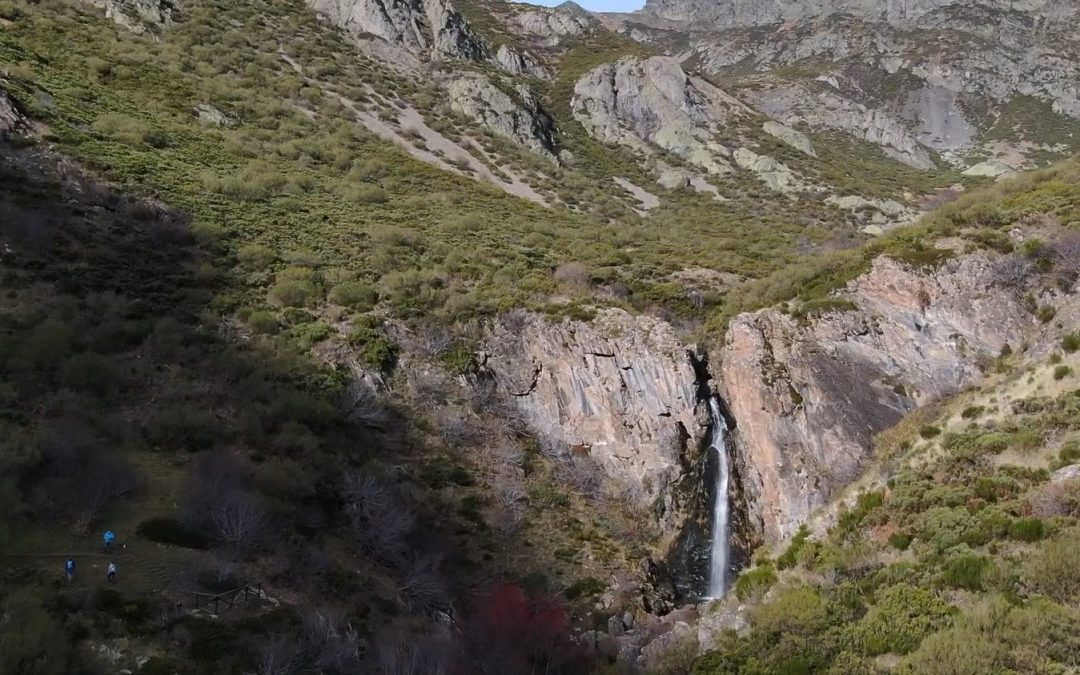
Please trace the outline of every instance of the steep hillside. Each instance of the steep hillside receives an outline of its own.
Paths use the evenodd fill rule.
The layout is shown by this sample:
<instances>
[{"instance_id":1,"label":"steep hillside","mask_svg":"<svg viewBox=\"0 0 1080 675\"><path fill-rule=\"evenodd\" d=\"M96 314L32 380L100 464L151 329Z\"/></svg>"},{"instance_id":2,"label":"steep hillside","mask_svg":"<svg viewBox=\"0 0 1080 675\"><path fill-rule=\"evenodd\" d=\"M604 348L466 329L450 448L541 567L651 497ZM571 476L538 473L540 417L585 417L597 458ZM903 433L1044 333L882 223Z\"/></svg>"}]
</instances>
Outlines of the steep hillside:
<instances>
[{"instance_id":1,"label":"steep hillside","mask_svg":"<svg viewBox=\"0 0 1080 675\"><path fill-rule=\"evenodd\" d=\"M1075 460L1071 447L1080 185L1076 159L1004 180L1001 172L1041 165L1075 150L1073 35L1063 28L1073 6L923 3L917 14L892 3L805 4L654 3L635 15L593 15L570 3L552 9L484 0L43 0L0 2L0 502L10 516L0 526L0 673L332 673L841 672L919 670L973 634L975 672L1075 668L1073 648L1049 649L1040 639L1072 630L1076 598L1060 594L1052 556L1071 555L1072 485L1047 473ZM898 638L878 635L891 601L917 625ZM106 528L119 535L111 552L101 547ZM1016 634L981 623L998 615ZM1023 623L1043 613L1045 631Z\"/></svg>"}]
</instances>

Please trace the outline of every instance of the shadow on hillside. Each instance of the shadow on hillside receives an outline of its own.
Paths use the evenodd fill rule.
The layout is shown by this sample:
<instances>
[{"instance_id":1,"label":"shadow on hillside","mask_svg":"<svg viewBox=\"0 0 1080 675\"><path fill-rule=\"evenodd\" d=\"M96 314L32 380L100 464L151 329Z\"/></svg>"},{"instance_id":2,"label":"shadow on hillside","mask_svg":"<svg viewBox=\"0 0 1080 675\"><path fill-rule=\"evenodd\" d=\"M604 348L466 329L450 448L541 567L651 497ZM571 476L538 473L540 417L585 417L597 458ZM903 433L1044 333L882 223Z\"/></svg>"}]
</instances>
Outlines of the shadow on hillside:
<instances>
[{"instance_id":1,"label":"shadow on hillside","mask_svg":"<svg viewBox=\"0 0 1080 675\"><path fill-rule=\"evenodd\" d=\"M380 410L381 430L366 425L346 372L330 372L268 340L250 336L226 318L235 306L225 236L214 228L193 226L186 214L151 200L131 200L87 177L68 162L39 149L0 146L0 349L0 501L14 516L0 529L0 543L29 556L0 581L5 595L35 584L49 605L81 625L121 625L123 635L153 635L206 672L245 672L283 643L290 649L357 655L357 637L347 625L369 634L393 623L395 615L442 615L467 601L444 570L466 567L453 545L424 524L427 506L414 504L396 478L367 473L367 459L405 451L412 424L400 411ZM142 550L178 564L154 564L152 573L128 574L116 589L63 586L57 561L32 555L96 547L97 533L119 521L120 513L133 516L123 538L147 543L123 564L137 568ZM205 621L173 610L186 591L240 583L250 578L321 612L278 610L206 630ZM325 633L319 645L309 643L312 631Z\"/></svg>"}]
</instances>

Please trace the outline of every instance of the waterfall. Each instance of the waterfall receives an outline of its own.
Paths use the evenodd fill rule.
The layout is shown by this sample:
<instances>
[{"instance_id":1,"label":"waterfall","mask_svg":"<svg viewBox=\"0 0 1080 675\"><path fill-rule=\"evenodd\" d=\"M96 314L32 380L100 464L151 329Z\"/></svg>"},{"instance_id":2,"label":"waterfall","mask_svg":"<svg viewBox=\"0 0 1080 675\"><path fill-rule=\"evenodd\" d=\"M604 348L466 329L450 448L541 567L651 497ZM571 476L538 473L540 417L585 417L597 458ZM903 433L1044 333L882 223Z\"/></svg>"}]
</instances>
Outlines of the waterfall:
<instances>
[{"instance_id":1,"label":"waterfall","mask_svg":"<svg viewBox=\"0 0 1080 675\"><path fill-rule=\"evenodd\" d=\"M722 597L727 590L727 581L729 550L729 475L728 455L725 444L726 421L721 413L718 400L714 395L708 398L711 432L709 442L711 448L717 452L717 473L713 507L712 534L708 595L712 598Z\"/></svg>"}]
</instances>

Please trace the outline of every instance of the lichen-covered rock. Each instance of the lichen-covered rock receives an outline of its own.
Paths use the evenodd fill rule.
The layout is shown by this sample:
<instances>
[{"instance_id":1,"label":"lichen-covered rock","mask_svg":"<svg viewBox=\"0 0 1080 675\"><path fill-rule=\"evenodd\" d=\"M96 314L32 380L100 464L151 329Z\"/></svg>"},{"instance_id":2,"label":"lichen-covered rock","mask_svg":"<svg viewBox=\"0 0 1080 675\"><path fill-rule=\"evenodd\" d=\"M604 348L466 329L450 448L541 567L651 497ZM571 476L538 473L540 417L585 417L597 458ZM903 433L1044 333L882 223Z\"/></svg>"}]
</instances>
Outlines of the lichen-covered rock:
<instances>
[{"instance_id":1,"label":"lichen-covered rock","mask_svg":"<svg viewBox=\"0 0 1080 675\"><path fill-rule=\"evenodd\" d=\"M551 74L536 58L526 51L503 44L499 46L494 57L495 62L506 72L512 75L523 75L540 79L549 79Z\"/></svg>"},{"instance_id":2,"label":"lichen-covered rock","mask_svg":"<svg viewBox=\"0 0 1080 675\"><path fill-rule=\"evenodd\" d=\"M734 158L738 166L743 169L754 173L771 189L779 193L789 194L810 189L812 186L799 178L795 174L789 167L771 157L758 154L746 148L738 148L734 153Z\"/></svg>"},{"instance_id":3,"label":"lichen-covered rock","mask_svg":"<svg viewBox=\"0 0 1080 675\"><path fill-rule=\"evenodd\" d=\"M662 149L713 175L730 172L730 166L724 158L731 153L716 138L724 125L745 115L748 111L742 104L708 82L687 76L674 58L652 57L647 59L625 58L615 63L601 65L585 74L575 85L572 106L574 116L592 136L604 142L624 145L650 155L656 147Z\"/></svg>"},{"instance_id":4,"label":"lichen-covered rock","mask_svg":"<svg viewBox=\"0 0 1080 675\"><path fill-rule=\"evenodd\" d=\"M358 38L375 37L423 59L451 58L473 60L482 60L488 57L486 46L472 31L463 17L448 0L307 0L310 6L330 21Z\"/></svg>"},{"instance_id":5,"label":"lichen-covered rock","mask_svg":"<svg viewBox=\"0 0 1080 675\"><path fill-rule=\"evenodd\" d=\"M174 12L177 10L177 3L172 0L87 0L92 4L105 10L106 17L135 33L143 33L149 29L156 29L166 26L172 22Z\"/></svg>"},{"instance_id":6,"label":"lichen-covered rock","mask_svg":"<svg viewBox=\"0 0 1080 675\"><path fill-rule=\"evenodd\" d=\"M703 432L695 418L696 376L685 348L668 323L653 317L631 315L620 309L605 309L590 323L569 320L555 323L530 314L497 324L485 346L486 364L502 391L513 397L535 431L549 440L586 451L613 480L651 499L659 495L670 482L681 474L680 445L688 436L698 440Z\"/></svg>"},{"instance_id":7,"label":"lichen-covered rock","mask_svg":"<svg viewBox=\"0 0 1080 675\"><path fill-rule=\"evenodd\" d=\"M544 112L535 96L527 86L519 85L515 88L516 97L512 97L497 86L483 74L474 71L454 74L445 84L451 110L475 119L488 128L523 147L556 161L555 127L549 116Z\"/></svg>"},{"instance_id":8,"label":"lichen-covered rock","mask_svg":"<svg viewBox=\"0 0 1080 675\"><path fill-rule=\"evenodd\" d=\"M818 157L809 139L805 134L772 120L769 120L763 123L763 130L770 135L790 146L811 157Z\"/></svg>"},{"instance_id":9,"label":"lichen-covered rock","mask_svg":"<svg viewBox=\"0 0 1080 675\"><path fill-rule=\"evenodd\" d=\"M193 112L200 123L212 126L220 126L230 128L236 126L237 120L233 117L225 113L213 105L203 103L197 105L193 108Z\"/></svg>"},{"instance_id":10,"label":"lichen-covered rock","mask_svg":"<svg viewBox=\"0 0 1080 675\"><path fill-rule=\"evenodd\" d=\"M872 456L872 435L891 426L913 409L978 384L983 378L982 368L1008 344L1017 350L1040 326L1018 297L996 285L993 262L984 254L976 254L948 261L938 270L915 269L886 257L877 259L869 272L850 283L842 296L853 303L850 311L839 309L803 320L773 309L738 316L730 325L720 356L720 390L737 422L739 470L751 509L750 517L772 542L792 535L813 510L825 504L837 490L856 477Z\"/></svg>"},{"instance_id":11,"label":"lichen-covered rock","mask_svg":"<svg viewBox=\"0 0 1080 675\"><path fill-rule=\"evenodd\" d=\"M800 86L766 88L748 95L765 113L790 125L802 123L814 128L834 129L846 132L879 146L896 159L916 168L923 169L933 168L934 164L926 148L921 145L911 130L898 118L881 109L869 107L829 91Z\"/></svg>"},{"instance_id":12,"label":"lichen-covered rock","mask_svg":"<svg viewBox=\"0 0 1080 675\"><path fill-rule=\"evenodd\" d=\"M526 36L538 41L543 45L550 47L557 46L566 39L583 35L592 29L595 20L586 12L572 3L567 2L556 8L550 9L535 7L517 15L517 27Z\"/></svg>"}]
</instances>

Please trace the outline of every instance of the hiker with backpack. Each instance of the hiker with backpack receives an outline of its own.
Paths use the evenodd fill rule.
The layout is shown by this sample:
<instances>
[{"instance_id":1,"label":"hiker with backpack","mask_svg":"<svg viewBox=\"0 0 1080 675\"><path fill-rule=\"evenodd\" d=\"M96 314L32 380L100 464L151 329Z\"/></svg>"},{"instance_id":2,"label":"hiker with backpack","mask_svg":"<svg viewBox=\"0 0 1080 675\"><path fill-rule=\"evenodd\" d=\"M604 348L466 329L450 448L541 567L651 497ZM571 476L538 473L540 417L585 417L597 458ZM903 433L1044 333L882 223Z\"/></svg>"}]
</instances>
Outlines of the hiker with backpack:
<instances>
[{"instance_id":1,"label":"hiker with backpack","mask_svg":"<svg viewBox=\"0 0 1080 675\"><path fill-rule=\"evenodd\" d=\"M111 552L112 545L115 540L115 534L110 530L106 530L103 535L104 550L107 554Z\"/></svg>"},{"instance_id":2,"label":"hiker with backpack","mask_svg":"<svg viewBox=\"0 0 1080 675\"><path fill-rule=\"evenodd\" d=\"M68 558L65 563L65 572L67 580L69 584L73 582L75 571L75 560L72 558Z\"/></svg>"},{"instance_id":3,"label":"hiker with backpack","mask_svg":"<svg viewBox=\"0 0 1080 675\"><path fill-rule=\"evenodd\" d=\"M110 584L115 583L117 572L118 570L116 565L114 562L110 561L107 567L107 580Z\"/></svg>"}]
</instances>

